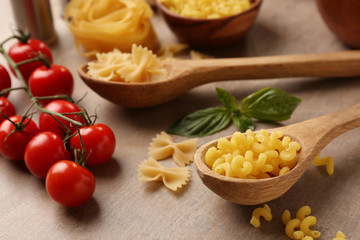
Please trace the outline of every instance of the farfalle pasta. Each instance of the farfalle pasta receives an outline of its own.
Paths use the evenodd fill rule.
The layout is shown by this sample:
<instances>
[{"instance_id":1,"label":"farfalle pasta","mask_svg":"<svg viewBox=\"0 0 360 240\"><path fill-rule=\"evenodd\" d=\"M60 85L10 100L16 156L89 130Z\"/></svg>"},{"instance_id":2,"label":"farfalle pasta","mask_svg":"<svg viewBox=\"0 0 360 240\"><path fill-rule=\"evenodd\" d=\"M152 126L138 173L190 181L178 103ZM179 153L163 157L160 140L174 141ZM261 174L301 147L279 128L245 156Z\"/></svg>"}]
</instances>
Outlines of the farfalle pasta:
<instances>
[{"instance_id":1,"label":"farfalle pasta","mask_svg":"<svg viewBox=\"0 0 360 240\"><path fill-rule=\"evenodd\" d=\"M166 187L174 191L180 188L188 182L190 177L190 171L188 167L165 168L158 162L155 159L151 158L150 159L143 161L140 165L138 169L138 177L140 181L162 181Z\"/></svg>"},{"instance_id":2,"label":"farfalle pasta","mask_svg":"<svg viewBox=\"0 0 360 240\"><path fill-rule=\"evenodd\" d=\"M101 80L106 81L129 82L133 83L142 82L154 82L163 79L167 74L167 72L160 61L152 52L146 48L133 44L131 53L124 53L116 49L107 53L96 53L96 61L88 62L88 70L87 74L91 77Z\"/></svg>"},{"instance_id":3,"label":"farfalle pasta","mask_svg":"<svg viewBox=\"0 0 360 240\"><path fill-rule=\"evenodd\" d=\"M238 132L234 133L230 139L222 138L219 139L216 147L212 147L208 149L205 155L205 162L212 170L224 176L242 178L267 178L275 176L283 175L290 171L296 164L296 154L301 148L299 144L293 141L287 136L283 136L283 132L277 131L270 134L265 130L260 130L257 134L249 130L245 134Z\"/></svg>"},{"instance_id":4,"label":"farfalle pasta","mask_svg":"<svg viewBox=\"0 0 360 240\"><path fill-rule=\"evenodd\" d=\"M70 29L74 36L76 46L78 50L83 56L91 58L98 52L108 52L116 48L124 52L130 52L133 43L146 47L152 50L156 50L158 45L157 37L149 19L154 15L151 7L147 4L145 0L71 0L66 8L64 15Z\"/></svg>"},{"instance_id":5,"label":"farfalle pasta","mask_svg":"<svg viewBox=\"0 0 360 240\"><path fill-rule=\"evenodd\" d=\"M149 156L153 157L154 159L159 160L172 156L177 165L183 167L193 161L193 157L198 146L198 139L190 139L177 143L174 142L171 136L166 133L167 132L162 131L161 133L156 135L149 147Z\"/></svg>"}]
</instances>

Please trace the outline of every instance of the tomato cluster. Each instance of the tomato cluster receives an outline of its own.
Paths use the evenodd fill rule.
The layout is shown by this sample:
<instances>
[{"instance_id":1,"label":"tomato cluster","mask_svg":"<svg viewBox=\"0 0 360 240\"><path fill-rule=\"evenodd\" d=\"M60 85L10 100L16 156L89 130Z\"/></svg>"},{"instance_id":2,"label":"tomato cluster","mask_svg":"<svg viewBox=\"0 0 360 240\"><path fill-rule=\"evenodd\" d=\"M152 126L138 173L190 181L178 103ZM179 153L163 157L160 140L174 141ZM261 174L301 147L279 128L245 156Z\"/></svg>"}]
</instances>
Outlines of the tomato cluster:
<instances>
[{"instance_id":1,"label":"tomato cluster","mask_svg":"<svg viewBox=\"0 0 360 240\"><path fill-rule=\"evenodd\" d=\"M72 207L82 205L92 197L95 189L95 179L93 175L85 166L95 166L104 163L110 159L115 149L116 140L113 132L106 124L92 123L90 117L75 104L70 101L74 84L72 74L63 66L51 64L52 60L51 52L46 44L38 40L28 38L15 43L8 49L9 65L14 74L22 81L25 89L36 106L41 111L38 126L27 113L23 116L17 115L14 107L7 97L11 90L11 79L6 69L0 64L0 154L7 159L15 161L24 161L26 166L31 173L38 178L45 179L46 189L51 198L65 206ZM29 58L35 60L29 62ZM36 54L40 52L40 56Z\"/></svg>"}]
</instances>

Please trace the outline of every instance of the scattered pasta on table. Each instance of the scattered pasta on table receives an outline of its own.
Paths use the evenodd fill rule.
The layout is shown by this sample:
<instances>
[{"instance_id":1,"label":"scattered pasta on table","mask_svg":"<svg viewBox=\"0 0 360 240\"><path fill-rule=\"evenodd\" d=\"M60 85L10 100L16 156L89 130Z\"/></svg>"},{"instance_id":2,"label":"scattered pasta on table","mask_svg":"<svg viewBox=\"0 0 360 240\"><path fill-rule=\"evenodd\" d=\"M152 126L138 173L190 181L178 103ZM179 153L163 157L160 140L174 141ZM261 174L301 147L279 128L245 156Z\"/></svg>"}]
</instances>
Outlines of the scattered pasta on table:
<instances>
[{"instance_id":1,"label":"scattered pasta on table","mask_svg":"<svg viewBox=\"0 0 360 240\"><path fill-rule=\"evenodd\" d=\"M260 226L260 217L263 217L266 221L270 221L272 220L272 216L270 207L266 204L262 207L257 208L253 211L251 221L250 219L250 224L257 228L261 227Z\"/></svg>"},{"instance_id":2,"label":"scattered pasta on table","mask_svg":"<svg viewBox=\"0 0 360 240\"><path fill-rule=\"evenodd\" d=\"M139 180L148 182L151 181L162 181L166 187L174 191L178 190L180 188L184 185L186 185L189 180L190 176L190 171L188 167L165 168L158 162L155 159L151 158L150 159L143 161L140 165L138 169L139 174L138 175Z\"/></svg>"},{"instance_id":3,"label":"scattered pasta on table","mask_svg":"<svg viewBox=\"0 0 360 240\"><path fill-rule=\"evenodd\" d=\"M329 175L333 175L334 171L334 161L333 157L329 156L321 158L320 157L320 153L319 153L312 162L314 166L321 166L326 165L326 170L328 174Z\"/></svg>"},{"instance_id":4,"label":"scattered pasta on table","mask_svg":"<svg viewBox=\"0 0 360 240\"><path fill-rule=\"evenodd\" d=\"M149 156L153 157L156 160L160 160L172 156L174 160L178 166L183 167L188 164L190 164L193 160L194 155L198 146L198 139L196 138L192 139L188 139L181 142L175 143L171 136L166 133L167 132L162 131L159 135L158 133L155 138L153 138L148 150L149 150Z\"/></svg>"}]
</instances>

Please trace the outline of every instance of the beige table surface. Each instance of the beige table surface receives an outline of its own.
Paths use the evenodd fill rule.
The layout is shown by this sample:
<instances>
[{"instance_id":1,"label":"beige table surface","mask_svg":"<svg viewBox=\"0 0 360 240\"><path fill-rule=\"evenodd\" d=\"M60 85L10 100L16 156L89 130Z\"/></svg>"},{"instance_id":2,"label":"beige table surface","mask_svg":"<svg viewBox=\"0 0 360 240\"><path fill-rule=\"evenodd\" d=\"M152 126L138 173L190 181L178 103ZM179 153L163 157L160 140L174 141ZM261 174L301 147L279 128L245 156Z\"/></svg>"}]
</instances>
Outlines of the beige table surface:
<instances>
[{"instance_id":1,"label":"beige table surface","mask_svg":"<svg viewBox=\"0 0 360 240\"><path fill-rule=\"evenodd\" d=\"M217 106L218 102L215 97L215 86L229 90L239 100L253 92L265 87L278 87L304 100L290 119L282 124L291 124L332 112L360 102L360 78L342 79L318 79L314 78L259 80L207 84L192 90L172 102L149 109L137 110L124 109L101 98L84 85L76 73L76 67L86 61L75 51L73 39L61 16L59 1L53 0L52 4L56 30L59 37L58 41L52 48L55 63L64 65L71 70L75 78L74 98L79 99L84 93L88 93L82 104L89 112L97 111L99 117L98 122L106 123L114 130L118 145L112 159L102 166L92 169L97 181L96 189L92 199L82 207L70 209L60 206L49 198L44 187L44 182L33 177L22 163L15 163L0 158L0 239L243 239L287 239L281 219L281 213L288 208L292 213L305 204L311 206L318 222L314 228L322 232L322 239L332 239L338 230L344 231L348 239L357 239L360 232L360 186L359 182L360 164L360 129L353 130L339 137L323 150L323 155L332 155L335 159L335 174L329 177L323 169L311 166L299 182L282 197L268 203L272 209L273 221L263 222L260 229L253 228L249 223L251 213L255 206L241 206L226 201L214 194L201 183L193 164L190 165L191 181L183 190L175 193L167 189L160 183L145 183L137 180L137 170L139 163L147 158L147 147L155 135L168 127L181 116L201 108ZM313 0L265 0L257 22L244 40L229 49L206 52L218 57L237 57L334 51L346 49L325 26L318 14ZM10 1L2 0L0 10L0 36L3 40L10 35L12 20ZM161 42L174 42L175 38L157 15L153 20ZM23 113L29 102L25 94L17 91L8 98L13 101L19 113ZM215 138L232 134L236 129L232 126L225 130L199 140L200 145ZM272 128L274 124L257 123L258 128ZM171 159L161 162L167 166L175 166ZM184 140L184 137L173 136L176 141ZM18 84L13 76L13 85ZM2 57L0 63L6 64Z\"/></svg>"}]
</instances>

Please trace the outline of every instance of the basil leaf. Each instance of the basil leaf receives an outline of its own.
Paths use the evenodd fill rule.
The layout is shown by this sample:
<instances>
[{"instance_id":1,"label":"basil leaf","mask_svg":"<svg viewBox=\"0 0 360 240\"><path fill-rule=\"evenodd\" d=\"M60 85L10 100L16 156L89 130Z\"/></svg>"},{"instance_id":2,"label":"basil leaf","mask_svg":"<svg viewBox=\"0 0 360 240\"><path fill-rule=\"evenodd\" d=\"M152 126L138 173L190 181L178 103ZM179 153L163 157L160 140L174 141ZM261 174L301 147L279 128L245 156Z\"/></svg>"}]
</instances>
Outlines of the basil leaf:
<instances>
[{"instance_id":1,"label":"basil leaf","mask_svg":"<svg viewBox=\"0 0 360 240\"><path fill-rule=\"evenodd\" d=\"M201 137L205 136L210 135L223 129L227 127L231 120L231 111L223 107L218 107L214 108L209 108L201 110L196 111L176 121L170 128L165 131L170 134L174 134L189 137Z\"/></svg>"},{"instance_id":2,"label":"basil leaf","mask_svg":"<svg viewBox=\"0 0 360 240\"><path fill-rule=\"evenodd\" d=\"M216 88L216 95L219 100L223 103L226 108L231 109L238 109L238 103L235 97L233 97L230 93L225 90L220 88Z\"/></svg>"},{"instance_id":3,"label":"basil leaf","mask_svg":"<svg viewBox=\"0 0 360 240\"><path fill-rule=\"evenodd\" d=\"M255 127L253 120L249 117L243 114L235 114L232 116L232 120L233 122L241 132L247 132L245 131L249 129L254 131Z\"/></svg>"},{"instance_id":4,"label":"basil leaf","mask_svg":"<svg viewBox=\"0 0 360 240\"><path fill-rule=\"evenodd\" d=\"M243 99L241 105L241 112L246 115L260 120L283 121L289 119L291 115L295 109L302 100L289 94L279 89L273 88L265 88Z\"/></svg>"}]
</instances>

